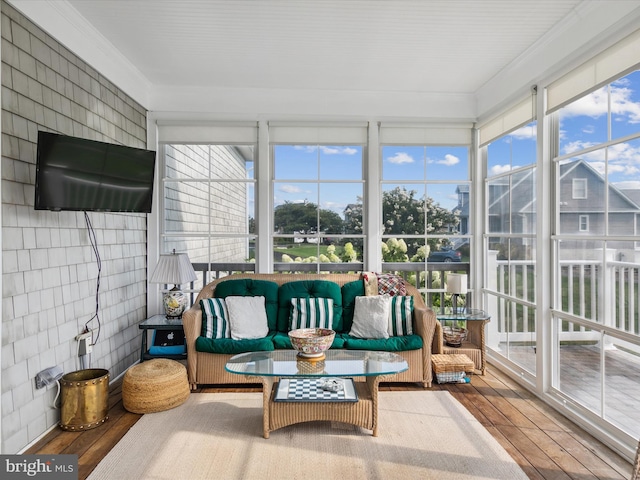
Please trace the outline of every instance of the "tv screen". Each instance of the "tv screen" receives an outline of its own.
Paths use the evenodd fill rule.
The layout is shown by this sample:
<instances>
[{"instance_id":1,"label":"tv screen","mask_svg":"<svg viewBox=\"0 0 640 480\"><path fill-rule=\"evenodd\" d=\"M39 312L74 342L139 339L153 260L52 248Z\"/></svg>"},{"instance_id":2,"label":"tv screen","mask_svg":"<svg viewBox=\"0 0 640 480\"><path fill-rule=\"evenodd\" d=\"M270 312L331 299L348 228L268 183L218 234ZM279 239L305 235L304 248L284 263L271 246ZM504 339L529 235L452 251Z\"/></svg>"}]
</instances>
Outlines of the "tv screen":
<instances>
[{"instance_id":1,"label":"tv screen","mask_svg":"<svg viewBox=\"0 0 640 480\"><path fill-rule=\"evenodd\" d=\"M38 137L35 194L35 210L58 210L120 212L151 212L156 151L152 151L40 131Z\"/></svg>"}]
</instances>

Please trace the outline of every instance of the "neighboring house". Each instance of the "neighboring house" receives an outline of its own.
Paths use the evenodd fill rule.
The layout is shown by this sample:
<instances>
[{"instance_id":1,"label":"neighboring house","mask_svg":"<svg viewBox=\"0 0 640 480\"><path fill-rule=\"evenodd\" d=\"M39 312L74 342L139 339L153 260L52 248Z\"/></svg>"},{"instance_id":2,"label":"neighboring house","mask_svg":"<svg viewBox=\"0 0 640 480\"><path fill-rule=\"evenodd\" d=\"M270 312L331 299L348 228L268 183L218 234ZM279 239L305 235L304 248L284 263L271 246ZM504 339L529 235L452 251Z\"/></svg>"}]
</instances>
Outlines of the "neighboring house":
<instances>
[{"instance_id":1,"label":"neighboring house","mask_svg":"<svg viewBox=\"0 0 640 480\"><path fill-rule=\"evenodd\" d=\"M590 236L605 234L605 178L584 160L574 162L561 165L560 182L560 202L561 208L560 227L560 233ZM638 198L638 190L621 190L613 184L609 184L608 195L609 212L608 217L608 233L617 236L628 236L637 235L640 218L640 204L633 200ZM626 241L610 241L605 246L610 249L633 251L633 244ZM603 248L602 242L589 240L574 241L576 248ZM616 256L615 260L621 260L625 258L625 251L619 251ZM571 242L563 240L563 249L572 248ZM630 260L634 257L630 255L626 258Z\"/></svg>"},{"instance_id":2,"label":"neighboring house","mask_svg":"<svg viewBox=\"0 0 640 480\"><path fill-rule=\"evenodd\" d=\"M583 235L587 237L604 234L604 226L605 178L586 162L581 160L560 165L560 212L559 233L573 235ZM535 182L531 177L534 171L529 171L522 174L503 177L489 182L488 190L489 200L488 217L490 233L535 233ZM610 183L609 188L609 232L619 236L635 236L640 230L640 190L623 190ZM469 185L459 185L456 191L458 195L458 204L453 210L460 210L460 234L468 233L469 209ZM583 240L575 241L576 247L585 248L602 248L601 241ZM607 248L630 249L630 244L626 241L607 242ZM571 248L568 242L564 240L563 247Z\"/></svg>"}]
</instances>

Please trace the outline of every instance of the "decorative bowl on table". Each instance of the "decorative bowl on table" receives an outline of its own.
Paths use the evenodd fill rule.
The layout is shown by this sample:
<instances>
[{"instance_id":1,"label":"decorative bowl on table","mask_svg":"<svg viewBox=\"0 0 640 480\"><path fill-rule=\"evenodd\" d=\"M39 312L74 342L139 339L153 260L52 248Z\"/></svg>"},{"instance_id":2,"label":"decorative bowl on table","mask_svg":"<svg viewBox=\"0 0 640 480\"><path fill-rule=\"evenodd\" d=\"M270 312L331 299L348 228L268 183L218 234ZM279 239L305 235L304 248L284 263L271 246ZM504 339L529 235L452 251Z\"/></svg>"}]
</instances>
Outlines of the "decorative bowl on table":
<instances>
[{"instance_id":1,"label":"decorative bowl on table","mask_svg":"<svg viewBox=\"0 0 640 480\"><path fill-rule=\"evenodd\" d=\"M460 347L467 336L467 329L459 327L444 326L443 329L443 336L445 344L452 347Z\"/></svg>"},{"instance_id":2,"label":"decorative bowl on table","mask_svg":"<svg viewBox=\"0 0 640 480\"><path fill-rule=\"evenodd\" d=\"M291 330L288 334L294 349L298 352L298 356L311 359L316 358L323 358L326 352L331 346L335 336L335 331L330 329L316 328L306 328L302 329Z\"/></svg>"}]
</instances>

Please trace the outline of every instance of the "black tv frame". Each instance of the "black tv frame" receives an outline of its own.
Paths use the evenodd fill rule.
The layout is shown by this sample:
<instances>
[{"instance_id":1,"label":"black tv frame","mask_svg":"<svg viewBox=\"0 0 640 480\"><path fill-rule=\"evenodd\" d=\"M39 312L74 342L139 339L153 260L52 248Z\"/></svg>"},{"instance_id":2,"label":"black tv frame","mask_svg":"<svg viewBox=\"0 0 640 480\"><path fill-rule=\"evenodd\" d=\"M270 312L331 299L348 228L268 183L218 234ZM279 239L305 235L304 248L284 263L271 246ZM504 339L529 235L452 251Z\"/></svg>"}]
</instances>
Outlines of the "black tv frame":
<instances>
[{"instance_id":1,"label":"black tv frame","mask_svg":"<svg viewBox=\"0 0 640 480\"><path fill-rule=\"evenodd\" d=\"M156 152L117 144L96 141L49 132L38 131L38 140L34 208L38 210L67 211L128 212L151 213L155 170Z\"/></svg>"}]
</instances>

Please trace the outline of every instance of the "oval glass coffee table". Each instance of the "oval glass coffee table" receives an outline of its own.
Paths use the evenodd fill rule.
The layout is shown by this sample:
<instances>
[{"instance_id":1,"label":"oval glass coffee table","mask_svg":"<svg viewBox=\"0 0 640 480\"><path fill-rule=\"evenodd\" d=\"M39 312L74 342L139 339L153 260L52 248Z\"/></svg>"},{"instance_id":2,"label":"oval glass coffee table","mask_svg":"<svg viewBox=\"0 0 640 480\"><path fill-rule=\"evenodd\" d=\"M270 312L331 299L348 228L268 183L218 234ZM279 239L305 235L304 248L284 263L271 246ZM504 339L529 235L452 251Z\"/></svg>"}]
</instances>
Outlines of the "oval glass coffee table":
<instances>
[{"instance_id":1,"label":"oval glass coffee table","mask_svg":"<svg viewBox=\"0 0 640 480\"><path fill-rule=\"evenodd\" d=\"M295 350L281 350L245 353L233 356L224 367L228 372L255 377L263 384L263 436L268 439L270 432L293 424L312 421L333 421L347 423L371 430L373 436L378 436L378 384L390 376L408 370L408 363L396 353L353 350L333 350L329 349L322 360L300 359ZM331 383L337 383L339 392L331 392Z\"/></svg>"}]
</instances>

